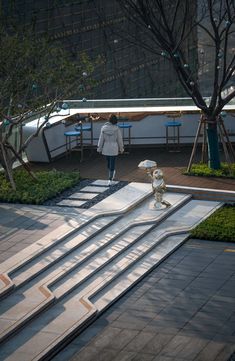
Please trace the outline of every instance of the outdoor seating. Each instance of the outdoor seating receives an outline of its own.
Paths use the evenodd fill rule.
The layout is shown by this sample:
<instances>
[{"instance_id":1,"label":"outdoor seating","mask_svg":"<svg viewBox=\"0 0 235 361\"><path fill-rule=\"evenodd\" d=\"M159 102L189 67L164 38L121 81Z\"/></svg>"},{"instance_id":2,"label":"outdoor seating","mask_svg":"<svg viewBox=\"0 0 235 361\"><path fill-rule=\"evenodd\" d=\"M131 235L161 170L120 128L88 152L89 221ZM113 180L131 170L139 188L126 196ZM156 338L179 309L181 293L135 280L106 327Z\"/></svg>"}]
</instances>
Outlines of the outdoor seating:
<instances>
[{"instance_id":1,"label":"outdoor seating","mask_svg":"<svg viewBox=\"0 0 235 361\"><path fill-rule=\"evenodd\" d=\"M181 150L180 149L180 128L182 124L181 122L173 120L174 121L169 121L165 123L166 131L166 145L168 150L177 151ZM169 129L172 129L172 131L169 131ZM171 149L170 146L170 145L172 145Z\"/></svg>"},{"instance_id":2,"label":"outdoor seating","mask_svg":"<svg viewBox=\"0 0 235 361\"><path fill-rule=\"evenodd\" d=\"M131 132L132 124L125 122L129 118L118 118L118 120L119 122L122 121L122 123L118 123L118 126L121 130L122 128L123 141L125 146L125 141L130 147L131 143ZM127 135L125 132L126 128L127 130Z\"/></svg>"},{"instance_id":3,"label":"outdoor seating","mask_svg":"<svg viewBox=\"0 0 235 361\"><path fill-rule=\"evenodd\" d=\"M82 137L83 141L83 147L86 146L90 146L92 149L93 145L93 123L91 118L90 117L88 123L86 120L88 118L84 118L84 121L82 120L77 124L75 126L75 130L77 131L81 131L82 133L87 132L85 133L90 132L90 138L84 137L84 136ZM85 121L85 123L83 122Z\"/></svg>"},{"instance_id":4,"label":"outdoor seating","mask_svg":"<svg viewBox=\"0 0 235 361\"><path fill-rule=\"evenodd\" d=\"M66 131L64 134L64 135L66 139L66 154L68 155L73 151L79 151L81 152L81 156L80 160L82 163L83 157L83 142L82 131L77 130L73 130L71 131ZM75 141L75 145L74 147L74 143Z\"/></svg>"}]
</instances>

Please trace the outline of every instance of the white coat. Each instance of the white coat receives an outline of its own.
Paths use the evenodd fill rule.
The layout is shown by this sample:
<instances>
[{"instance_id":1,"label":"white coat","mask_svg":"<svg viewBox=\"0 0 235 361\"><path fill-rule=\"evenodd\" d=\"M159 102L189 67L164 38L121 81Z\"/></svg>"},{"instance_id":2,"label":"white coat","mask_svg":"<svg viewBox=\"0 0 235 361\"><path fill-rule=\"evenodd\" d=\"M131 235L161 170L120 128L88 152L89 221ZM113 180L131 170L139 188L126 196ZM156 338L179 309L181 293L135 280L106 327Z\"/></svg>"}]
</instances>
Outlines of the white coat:
<instances>
[{"instance_id":1,"label":"white coat","mask_svg":"<svg viewBox=\"0 0 235 361\"><path fill-rule=\"evenodd\" d=\"M97 151L101 153L106 156L114 156L118 155L119 151L121 154L124 150L123 141L120 129L117 125L113 125L109 121L102 126L98 143Z\"/></svg>"}]
</instances>

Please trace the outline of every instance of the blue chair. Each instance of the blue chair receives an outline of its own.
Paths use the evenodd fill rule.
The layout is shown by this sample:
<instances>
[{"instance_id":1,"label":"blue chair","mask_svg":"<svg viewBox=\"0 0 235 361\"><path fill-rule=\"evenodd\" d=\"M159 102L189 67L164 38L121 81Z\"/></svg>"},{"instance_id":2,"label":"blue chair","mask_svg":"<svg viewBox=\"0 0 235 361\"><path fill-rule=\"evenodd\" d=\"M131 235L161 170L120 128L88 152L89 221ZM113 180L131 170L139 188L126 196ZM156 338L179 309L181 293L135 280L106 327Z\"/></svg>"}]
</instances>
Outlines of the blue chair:
<instances>
[{"instance_id":1,"label":"blue chair","mask_svg":"<svg viewBox=\"0 0 235 361\"><path fill-rule=\"evenodd\" d=\"M82 132L77 130L73 130L71 131L67 131L64 133L66 140L66 152L68 156L73 150L80 151L81 153L81 157L80 161L82 162L83 158L83 145ZM73 144L75 141L76 143L75 147L73 147Z\"/></svg>"},{"instance_id":2,"label":"blue chair","mask_svg":"<svg viewBox=\"0 0 235 361\"><path fill-rule=\"evenodd\" d=\"M175 152L176 150L179 151L180 141L180 127L182 124L181 122L173 120L174 121L169 121L165 123L166 131L166 144L168 149L171 141L174 146L175 146L174 148ZM170 136L169 132L169 129L173 129L173 132Z\"/></svg>"},{"instance_id":3,"label":"blue chair","mask_svg":"<svg viewBox=\"0 0 235 361\"><path fill-rule=\"evenodd\" d=\"M125 143L126 139L127 140L129 147L131 144L131 132L132 124L124 122L124 120L128 120L128 118L120 118L117 120L122 120L123 122L119 124L118 125L119 128L122 129L123 135L123 142ZM125 135L125 129L128 129L128 135L126 138Z\"/></svg>"}]
</instances>

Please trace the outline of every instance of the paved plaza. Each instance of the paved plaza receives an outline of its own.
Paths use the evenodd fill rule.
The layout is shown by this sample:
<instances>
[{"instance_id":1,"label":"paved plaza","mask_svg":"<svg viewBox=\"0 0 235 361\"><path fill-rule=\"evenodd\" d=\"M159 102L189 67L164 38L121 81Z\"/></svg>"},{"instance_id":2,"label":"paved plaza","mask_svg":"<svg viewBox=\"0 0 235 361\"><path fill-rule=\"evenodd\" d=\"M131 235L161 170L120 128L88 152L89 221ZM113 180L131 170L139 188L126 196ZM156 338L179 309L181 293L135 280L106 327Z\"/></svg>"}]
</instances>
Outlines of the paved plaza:
<instances>
[{"instance_id":1,"label":"paved plaza","mask_svg":"<svg viewBox=\"0 0 235 361\"><path fill-rule=\"evenodd\" d=\"M163 263L108 310L81 335L74 339L68 348L56 357L52 361L68 360L77 361L119 361L123 360L146 361L192 361L223 361L228 360L235 349L235 254L228 251L228 249L235 252L235 245L195 240L191 240L182 246ZM71 357L74 352L77 354Z\"/></svg>"},{"instance_id":2,"label":"paved plaza","mask_svg":"<svg viewBox=\"0 0 235 361\"><path fill-rule=\"evenodd\" d=\"M104 159L98 157L94 163L87 162L77 165L76 159L70 159L65 168L72 169L80 167L82 177L91 180L91 184L72 198L73 204L65 202L56 206L0 205L0 226L1 270L3 275L1 279L1 309L0 360L26 361L39 359L92 361L145 360L171 361L175 360L228 361L235 349L235 243L226 243L188 239L190 228L220 206L220 200L195 200L188 193L169 191L165 196L172 206L169 210L155 214L151 208L152 202L151 188L147 177L134 168L140 155L135 152L119 165L120 180L130 182L125 186L108 194L105 174ZM211 182L214 189L235 191L235 181L218 179ZM174 160L179 163L165 168L167 179L181 169L180 159ZM108 195L90 208L84 208L84 204L102 193ZM209 180L183 176L195 183L190 186L203 188L200 183ZM101 170L93 180L88 175L94 167ZM154 160L154 155L147 150L141 155ZM53 351L48 357L44 351L51 346ZM38 300L37 289L42 291L42 300ZM62 340L57 344L60 351L56 354L55 340ZM42 318L38 312L39 308L45 308ZM66 333L66 342L60 336ZM82 287L81 278L86 282ZM84 289L88 293L84 299ZM179 185L176 180L172 185Z\"/></svg>"}]
</instances>

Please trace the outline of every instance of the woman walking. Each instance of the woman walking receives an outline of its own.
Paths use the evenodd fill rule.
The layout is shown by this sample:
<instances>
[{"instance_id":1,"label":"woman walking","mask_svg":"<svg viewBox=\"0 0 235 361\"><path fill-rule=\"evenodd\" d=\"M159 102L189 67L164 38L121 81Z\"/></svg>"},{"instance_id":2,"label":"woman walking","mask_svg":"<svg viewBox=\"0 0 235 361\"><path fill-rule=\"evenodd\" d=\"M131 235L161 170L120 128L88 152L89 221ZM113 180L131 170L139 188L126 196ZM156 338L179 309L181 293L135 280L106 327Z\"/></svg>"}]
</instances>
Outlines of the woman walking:
<instances>
[{"instance_id":1,"label":"woman walking","mask_svg":"<svg viewBox=\"0 0 235 361\"><path fill-rule=\"evenodd\" d=\"M112 181L114 180L115 174L115 168L116 158L119 152L123 154L124 150L123 141L120 129L117 125L117 117L112 113L109 117L109 121L104 124L101 129L98 145L97 151L105 156L106 156L108 170L109 172L109 185L112 185Z\"/></svg>"}]
</instances>

